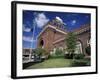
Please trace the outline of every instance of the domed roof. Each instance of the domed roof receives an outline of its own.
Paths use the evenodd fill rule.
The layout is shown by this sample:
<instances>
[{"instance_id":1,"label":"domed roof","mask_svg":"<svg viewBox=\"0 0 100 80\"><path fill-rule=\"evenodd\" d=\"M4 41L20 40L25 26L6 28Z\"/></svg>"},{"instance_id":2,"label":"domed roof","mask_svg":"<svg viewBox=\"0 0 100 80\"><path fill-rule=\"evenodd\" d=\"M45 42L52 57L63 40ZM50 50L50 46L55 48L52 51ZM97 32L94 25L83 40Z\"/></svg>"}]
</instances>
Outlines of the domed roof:
<instances>
[{"instance_id":1,"label":"domed roof","mask_svg":"<svg viewBox=\"0 0 100 80\"><path fill-rule=\"evenodd\" d=\"M60 17L56 16L56 19L62 23L63 23L63 21Z\"/></svg>"},{"instance_id":2,"label":"domed roof","mask_svg":"<svg viewBox=\"0 0 100 80\"><path fill-rule=\"evenodd\" d=\"M53 26L62 30L67 31L67 28L65 24L61 18L57 16L51 21L49 21L49 24Z\"/></svg>"}]
</instances>

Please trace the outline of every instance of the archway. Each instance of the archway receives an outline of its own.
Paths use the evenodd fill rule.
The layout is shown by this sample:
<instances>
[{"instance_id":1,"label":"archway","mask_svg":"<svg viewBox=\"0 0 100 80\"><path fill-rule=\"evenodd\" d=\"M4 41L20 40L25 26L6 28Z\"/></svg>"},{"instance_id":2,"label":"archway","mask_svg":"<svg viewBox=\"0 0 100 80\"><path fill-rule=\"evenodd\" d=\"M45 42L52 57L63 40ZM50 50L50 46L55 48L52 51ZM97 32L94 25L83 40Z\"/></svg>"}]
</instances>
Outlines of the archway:
<instances>
[{"instance_id":1,"label":"archway","mask_svg":"<svg viewBox=\"0 0 100 80\"><path fill-rule=\"evenodd\" d=\"M77 41L76 47L75 54L79 54L83 53L82 50L82 43L79 41Z\"/></svg>"}]
</instances>

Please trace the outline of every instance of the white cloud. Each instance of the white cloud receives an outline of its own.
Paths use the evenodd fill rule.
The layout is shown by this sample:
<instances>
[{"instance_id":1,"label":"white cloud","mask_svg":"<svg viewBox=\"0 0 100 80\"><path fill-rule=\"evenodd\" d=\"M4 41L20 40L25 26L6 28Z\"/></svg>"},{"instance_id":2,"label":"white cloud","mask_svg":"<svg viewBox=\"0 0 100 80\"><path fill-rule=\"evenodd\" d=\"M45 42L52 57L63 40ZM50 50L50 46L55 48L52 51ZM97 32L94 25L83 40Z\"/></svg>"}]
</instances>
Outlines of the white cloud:
<instances>
[{"instance_id":1,"label":"white cloud","mask_svg":"<svg viewBox=\"0 0 100 80\"><path fill-rule=\"evenodd\" d=\"M28 32L32 31L30 30L32 29L25 26L27 25L23 24L23 31Z\"/></svg>"},{"instance_id":2,"label":"white cloud","mask_svg":"<svg viewBox=\"0 0 100 80\"><path fill-rule=\"evenodd\" d=\"M72 25L76 24L76 20L72 20L72 24L71 22Z\"/></svg>"},{"instance_id":3,"label":"white cloud","mask_svg":"<svg viewBox=\"0 0 100 80\"><path fill-rule=\"evenodd\" d=\"M44 13L38 13L38 14L35 19L35 20L37 27L42 28L46 23L47 25L47 23L49 20Z\"/></svg>"},{"instance_id":4,"label":"white cloud","mask_svg":"<svg viewBox=\"0 0 100 80\"><path fill-rule=\"evenodd\" d=\"M35 40L31 37L29 37L23 36L23 40L29 42L35 42L37 40Z\"/></svg>"},{"instance_id":5,"label":"white cloud","mask_svg":"<svg viewBox=\"0 0 100 80\"><path fill-rule=\"evenodd\" d=\"M31 30L30 28L23 27L23 31L28 32L32 31Z\"/></svg>"}]
</instances>

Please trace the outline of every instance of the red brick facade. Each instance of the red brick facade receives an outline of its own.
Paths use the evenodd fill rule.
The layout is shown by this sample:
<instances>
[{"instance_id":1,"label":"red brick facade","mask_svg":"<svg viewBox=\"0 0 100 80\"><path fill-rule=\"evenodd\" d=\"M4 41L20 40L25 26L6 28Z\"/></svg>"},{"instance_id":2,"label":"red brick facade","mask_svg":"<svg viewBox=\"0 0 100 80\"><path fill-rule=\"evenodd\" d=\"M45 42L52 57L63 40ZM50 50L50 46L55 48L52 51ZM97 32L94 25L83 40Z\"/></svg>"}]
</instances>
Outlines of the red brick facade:
<instances>
[{"instance_id":1,"label":"red brick facade","mask_svg":"<svg viewBox=\"0 0 100 80\"><path fill-rule=\"evenodd\" d=\"M66 30L66 32L58 28L56 28L56 27L49 24L48 23L40 33L38 37L38 47L42 46L43 48L48 51L48 52L53 51L54 48L64 47L63 48L67 47L65 44L65 37L66 37L68 32ZM82 47L82 53L86 54L85 49L87 46L87 42L90 38L90 25L85 25L81 27L79 28L81 29L77 29L72 32L75 32L77 35L77 40L81 43ZM42 41L42 45L41 44Z\"/></svg>"}]
</instances>

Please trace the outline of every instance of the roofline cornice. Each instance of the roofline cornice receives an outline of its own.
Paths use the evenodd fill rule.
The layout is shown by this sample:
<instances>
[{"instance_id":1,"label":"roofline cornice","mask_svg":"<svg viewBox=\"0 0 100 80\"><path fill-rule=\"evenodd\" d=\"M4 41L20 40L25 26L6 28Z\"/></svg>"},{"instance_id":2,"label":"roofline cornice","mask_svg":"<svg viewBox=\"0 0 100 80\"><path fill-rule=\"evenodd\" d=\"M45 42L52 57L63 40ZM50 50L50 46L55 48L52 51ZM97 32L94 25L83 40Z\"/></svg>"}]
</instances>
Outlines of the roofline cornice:
<instances>
[{"instance_id":1,"label":"roofline cornice","mask_svg":"<svg viewBox=\"0 0 100 80\"><path fill-rule=\"evenodd\" d=\"M66 33L67 35L67 33L53 26L48 24L49 25L46 25L42 31L40 33L37 38L41 37L39 36L42 35L43 32L48 28L50 28L56 30L56 31L61 33L65 35Z\"/></svg>"}]
</instances>

